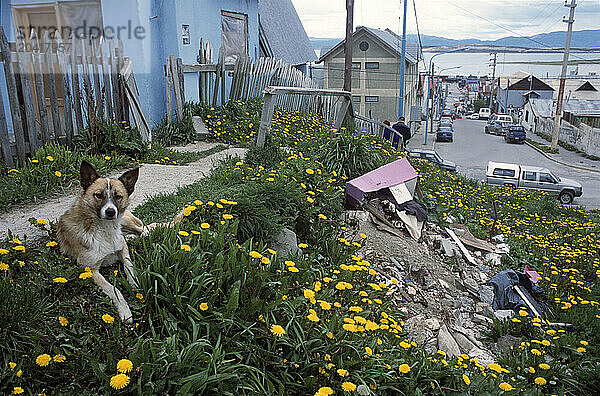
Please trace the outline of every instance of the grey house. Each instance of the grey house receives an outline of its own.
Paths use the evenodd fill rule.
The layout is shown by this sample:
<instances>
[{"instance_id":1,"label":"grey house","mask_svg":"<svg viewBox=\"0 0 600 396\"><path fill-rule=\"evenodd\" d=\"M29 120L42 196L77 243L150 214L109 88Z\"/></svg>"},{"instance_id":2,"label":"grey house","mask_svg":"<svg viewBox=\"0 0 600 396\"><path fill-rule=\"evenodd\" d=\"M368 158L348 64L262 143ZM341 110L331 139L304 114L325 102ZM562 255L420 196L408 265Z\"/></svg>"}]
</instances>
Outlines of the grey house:
<instances>
[{"instance_id":1,"label":"grey house","mask_svg":"<svg viewBox=\"0 0 600 396\"><path fill-rule=\"evenodd\" d=\"M511 79L510 77L500 78L500 83L496 93L495 103L497 104L495 111L501 113L508 113L513 109L522 109L529 99L552 99L554 90L553 88L541 80L532 75L523 76L520 72Z\"/></svg>"},{"instance_id":2,"label":"grey house","mask_svg":"<svg viewBox=\"0 0 600 396\"><path fill-rule=\"evenodd\" d=\"M397 120L398 114L401 61L401 38L389 29L381 30L362 26L358 26L353 34L352 83L353 107L355 112L367 117L377 120ZM418 61L418 50L415 44L407 43L406 54L404 99L404 114L408 121L411 107L419 104L417 93L419 84ZM324 63L324 89L342 89L343 85L345 54L344 49L344 40L331 49L322 54L319 61Z\"/></svg>"}]
</instances>

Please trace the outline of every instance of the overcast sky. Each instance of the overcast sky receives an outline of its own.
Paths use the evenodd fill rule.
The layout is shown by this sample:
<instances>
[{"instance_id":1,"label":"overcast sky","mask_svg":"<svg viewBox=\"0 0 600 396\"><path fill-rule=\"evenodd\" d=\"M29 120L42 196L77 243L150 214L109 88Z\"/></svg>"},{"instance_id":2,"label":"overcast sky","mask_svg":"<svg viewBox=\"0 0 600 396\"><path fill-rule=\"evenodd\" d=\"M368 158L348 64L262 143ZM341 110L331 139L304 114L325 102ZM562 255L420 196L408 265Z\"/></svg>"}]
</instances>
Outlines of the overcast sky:
<instances>
[{"instance_id":1,"label":"overcast sky","mask_svg":"<svg viewBox=\"0 0 600 396\"><path fill-rule=\"evenodd\" d=\"M563 16L568 15L568 8L563 6L563 0L415 0L420 33L458 39L467 38L494 39L514 35L530 35L566 29L566 23L561 22ZM346 0L292 0L309 36L323 38L340 38L345 36ZM401 0L355 0L355 9L354 22L355 26L362 25L378 28L389 28L397 32L401 31L400 15L402 11ZM575 12L574 30L600 29L600 0L579 0ZM408 0L407 32L416 33L415 17L412 0Z\"/></svg>"}]
</instances>

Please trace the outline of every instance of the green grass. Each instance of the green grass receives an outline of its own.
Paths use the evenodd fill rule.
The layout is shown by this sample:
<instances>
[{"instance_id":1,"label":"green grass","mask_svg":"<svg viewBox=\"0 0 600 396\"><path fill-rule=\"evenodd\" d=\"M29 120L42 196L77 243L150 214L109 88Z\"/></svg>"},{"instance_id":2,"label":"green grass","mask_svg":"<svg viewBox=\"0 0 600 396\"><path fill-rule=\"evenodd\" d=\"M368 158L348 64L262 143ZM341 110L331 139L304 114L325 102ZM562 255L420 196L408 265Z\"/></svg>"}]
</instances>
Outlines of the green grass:
<instances>
[{"instance_id":1,"label":"green grass","mask_svg":"<svg viewBox=\"0 0 600 396\"><path fill-rule=\"evenodd\" d=\"M531 139L527 138L526 141L542 151L546 153L556 154L560 153L558 149L553 149L549 146L542 144Z\"/></svg>"}]
</instances>

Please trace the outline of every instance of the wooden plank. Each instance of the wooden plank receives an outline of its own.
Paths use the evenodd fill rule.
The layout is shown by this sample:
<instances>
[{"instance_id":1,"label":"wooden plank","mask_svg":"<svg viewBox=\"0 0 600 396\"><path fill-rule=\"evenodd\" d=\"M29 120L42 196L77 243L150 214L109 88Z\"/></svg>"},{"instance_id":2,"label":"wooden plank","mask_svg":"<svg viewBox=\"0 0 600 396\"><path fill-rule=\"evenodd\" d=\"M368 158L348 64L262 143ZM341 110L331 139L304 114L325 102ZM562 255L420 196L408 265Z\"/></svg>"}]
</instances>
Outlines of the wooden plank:
<instances>
[{"instance_id":1,"label":"wooden plank","mask_svg":"<svg viewBox=\"0 0 600 396\"><path fill-rule=\"evenodd\" d=\"M111 69L110 73L110 77L112 89L113 107L116 122L120 122L123 118L122 117L122 108L120 100L119 91L118 71L119 73L117 58L115 52L114 42L111 38L108 42L109 48L108 56L108 60Z\"/></svg>"},{"instance_id":2,"label":"wooden plank","mask_svg":"<svg viewBox=\"0 0 600 396\"><path fill-rule=\"evenodd\" d=\"M217 103L219 87L220 85L220 79L222 74L221 71L221 62L222 53L220 48L219 53L219 61L217 65L216 74L214 84L212 102L212 106L215 107Z\"/></svg>"},{"instance_id":3,"label":"wooden plank","mask_svg":"<svg viewBox=\"0 0 600 396\"><path fill-rule=\"evenodd\" d=\"M34 152L39 148L38 133L38 126L35 113L35 108L33 96L33 87L31 79L30 61L31 57L29 53L19 52L18 62L18 66L20 73L20 78L22 91L23 105L25 113L28 139L31 151ZM24 41L22 36L17 37L17 48L25 49Z\"/></svg>"},{"instance_id":4,"label":"wooden plank","mask_svg":"<svg viewBox=\"0 0 600 396\"><path fill-rule=\"evenodd\" d=\"M90 71L88 55L88 49L89 43L87 43L85 37L80 37L81 53L81 59L82 69L84 102L86 106L83 112L87 114L87 121L88 127L93 120L94 120L96 116L94 110L94 104L90 102L92 102L94 97L93 92L92 82L90 78Z\"/></svg>"},{"instance_id":5,"label":"wooden plank","mask_svg":"<svg viewBox=\"0 0 600 396\"><path fill-rule=\"evenodd\" d=\"M175 94L175 101L177 114L177 118L181 120L183 117L183 104L182 100L179 80L179 76L176 69L176 60L174 55L170 55L170 62L169 60L172 82Z\"/></svg>"},{"instance_id":6,"label":"wooden plank","mask_svg":"<svg viewBox=\"0 0 600 396\"><path fill-rule=\"evenodd\" d=\"M40 43L35 29L32 28L30 38L32 49L33 72L37 104L40 122L42 144L48 144L51 140L50 131L48 121L48 117L45 100L44 79L43 68L40 59Z\"/></svg>"},{"instance_id":7,"label":"wooden plank","mask_svg":"<svg viewBox=\"0 0 600 396\"><path fill-rule=\"evenodd\" d=\"M50 103L54 140L62 143L60 139L61 133L61 127L59 114L58 101L56 86L56 82L54 66L54 61L52 57L48 56L46 57L48 92ZM44 45L48 52L52 50L52 44L47 30L44 36Z\"/></svg>"},{"instance_id":8,"label":"wooden plank","mask_svg":"<svg viewBox=\"0 0 600 396\"><path fill-rule=\"evenodd\" d=\"M121 106L123 119L126 123L130 123L130 104L126 93L123 84L119 83L119 94ZM123 41L120 37L117 44L117 48L118 72L119 74L125 66L125 61Z\"/></svg>"},{"instance_id":9,"label":"wooden plank","mask_svg":"<svg viewBox=\"0 0 600 396\"><path fill-rule=\"evenodd\" d=\"M167 56L165 66L164 64L166 83L166 94L167 122L171 122L173 108L172 107L172 81L171 74L170 57Z\"/></svg>"},{"instance_id":10,"label":"wooden plank","mask_svg":"<svg viewBox=\"0 0 600 396\"><path fill-rule=\"evenodd\" d=\"M185 83L184 76L182 68L182 59L177 57L176 62L176 69L178 77L179 83L180 96L182 101L182 110L183 108L183 103L184 105L186 101L185 90Z\"/></svg>"},{"instance_id":11,"label":"wooden plank","mask_svg":"<svg viewBox=\"0 0 600 396\"><path fill-rule=\"evenodd\" d=\"M103 93L107 111L107 119L114 119L113 103L112 98L111 81L109 67L109 63L106 54L106 47L107 45L103 35L102 37L101 35L98 46L99 50L100 62L102 66L103 78L102 77L103 83L102 91Z\"/></svg>"},{"instance_id":12,"label":"wooden plank","mask_svg":"<svg viewBox=\"0 0 600 396\"><path fill-rule=\"evenodd\" d=\"M264 97L264 101L260 124L257 139L257 146L262 147L264 146L266 134L270 131L275 105L275 95L268 93L266 93Z\"/></svg>"},{"instance_id":13,"label":"wooden plank","mask_svg":"<svg viewBox=\"0 0 600 396\"><path fill-rule=\"evenodd\" d=\"M0 143L3 161L11 168L15 166L12 155L7 123L3 99L3 95L0 95Z\"/></svg>"},{"instance_id":14,"label":"wooden plank","mask_svg":"<svg viewBox=\"0 0 600 396\"><path fill-rule=\"evenodd\" d=\"M151 131L143 113L141 106L139 102L137 86L133 72L133 67L129 58L125 58L125 64L121 73L120 74L120 78L123 83L125 92L132 106L131 111L138 129L144 141L151 141Z\"/></svg>"},{"instance_id":15,"label":"wooden plank","mask_svg":"<svg viewBox=\"0 0 600 396\"><path fill-rule=\"evenodd\" d=\"M334 123L334 127L331 131L331 135L332 135L336 132L333 131L338 131L340 130L348 110L350 104L350 100L346 97L341 97L340 100L342 100L339 110Z\"/></svg>"},{"instance_id":16,"label":"wooden plank","mask_svg":"<svg viewBox=\"0 0 600 396\"><path fill-rule=\"evenodd\" d=\"M65 129L65 137L67 146L71 146L74 135L73 122L72 99L72 91L68 67L69 61L62 39L62 38L57 30L55 33L55 40L58 50L57 54L59 71L63 86L63 117Z\"/></svg>"},{"instance_id":17,"label":"wooden plank","mask_svg":"<svg viewBox=\"0 0 600 396\"><path fill-rule=\"evenodd\" d=\"M446 231L458 246L461 251L465 257L471 264L476 265L477 265L477 263L473 257L467 249L454 232L450 229L446 227L445 228Z\"/></svg>"},{"instance_id":18,"label":"wooden plank","mask_svg":"<svg viewBox=\"0 0 600 396\"><path fill-rule=\"evenodd\" d=\"M79 45L76 38L73 34L71 37L71 69L72 81L74 104L74 110L77 130L83 130L82 101L82 96L80 82L80 78L78 62L77 55Z\"/></svg>"},{"instance_id":19,"label":"wooden plank","mask_svg":"<svg viewBox=\"0 0 600 396\"><path fill-rule=\"evenodd\" d=\"M12 120L16 146L17 155L20 165L24 165L26 156L25 147L24 133L20 109L17 92L16 83L10 49L2 26L0 26L0 49L1 57L4 66L8 97L12 116Z\"/></svg>"},{"instance_id":20,"label":"wooden plank","mask_svg":"<svg viewBox=\"0 0 600 396\"><path fill-rule=\"evenodd\" d=\"M92 37L89 42L90 54L89 61L91 65L92 79L94 86L94 94L96 106L95 106L97 114L100 119L104 119L104 104L105 98L102 96L100 83L99 62L97 51L98 51L98 47L96 39Z\"/></svg>"}]
</instances>

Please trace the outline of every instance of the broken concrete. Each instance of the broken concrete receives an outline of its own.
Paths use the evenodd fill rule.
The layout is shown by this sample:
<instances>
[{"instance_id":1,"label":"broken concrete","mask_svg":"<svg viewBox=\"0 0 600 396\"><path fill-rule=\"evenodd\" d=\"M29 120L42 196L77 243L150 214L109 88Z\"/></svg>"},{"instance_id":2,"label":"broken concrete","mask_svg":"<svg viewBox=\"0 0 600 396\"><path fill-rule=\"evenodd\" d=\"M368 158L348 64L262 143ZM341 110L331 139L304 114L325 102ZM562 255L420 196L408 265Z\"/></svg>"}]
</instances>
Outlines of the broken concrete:
<instances>
[{"instance_id":1,"label":"broken concrete","mask_svg":"<svg viewBox=\"0 0 600 396\"><path fill-rule=\"evenodd\" d=\"M461 353L459 346L448 330L447 326L443 324L440 328L437 339L438 343L438 349L444 351L450 359L458 357Z\"/></svg>"},{"instance_id":2,"label":"broken concrete","mask_svg":"<svg viewBox=\"0 0 600 396\"><path fill-rule=\"evenodd\" d=\"M501 321L509 320L513 318L514 316L514 311L510 310L497 310L499 311L495 311L494 314L495 318Z\"/></svg>"}]
</instances>

